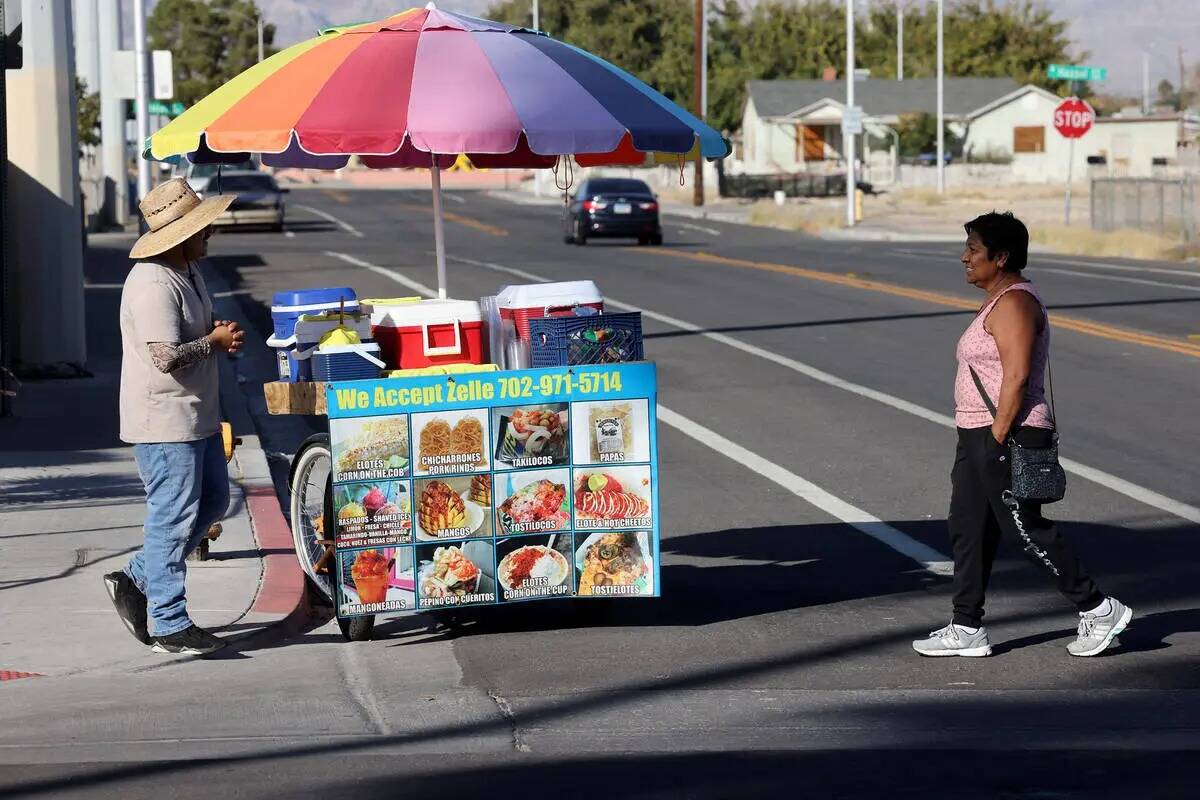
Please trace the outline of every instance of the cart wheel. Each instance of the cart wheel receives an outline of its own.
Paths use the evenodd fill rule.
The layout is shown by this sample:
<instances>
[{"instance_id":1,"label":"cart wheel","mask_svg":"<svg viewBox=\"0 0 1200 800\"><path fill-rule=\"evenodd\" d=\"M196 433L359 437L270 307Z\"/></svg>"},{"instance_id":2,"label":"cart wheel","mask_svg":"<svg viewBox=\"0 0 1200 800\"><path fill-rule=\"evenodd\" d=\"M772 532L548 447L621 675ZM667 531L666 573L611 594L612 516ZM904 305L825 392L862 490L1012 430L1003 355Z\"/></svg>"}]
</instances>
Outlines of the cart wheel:
<instances>
[{"instance_id":1,"label":"cart wheel","mask_svg":"<svg viewBox=\"0 0 1200 800\"><path fill-rule=\"evenodd\" d=\"M307 440L301 447L293 462L289 484L291 493L290 518L295 550L302 569L313 585L327 598L333 599L335 560L333 538L332 486L331 481L332 463L328 434L317 434Z\"/></svg>"},{"instance_id":2,"label":"cart wheel","mask_svg":"<svg viewBox=\"0 0 1200 800\"><path fill-rule=\"evenodd\" d=\"M339 617L337 621L343 637L348 641L367 641L371 640L375 623L375 616L363 616L344 619Z\"/></svg>"}]
</instances>

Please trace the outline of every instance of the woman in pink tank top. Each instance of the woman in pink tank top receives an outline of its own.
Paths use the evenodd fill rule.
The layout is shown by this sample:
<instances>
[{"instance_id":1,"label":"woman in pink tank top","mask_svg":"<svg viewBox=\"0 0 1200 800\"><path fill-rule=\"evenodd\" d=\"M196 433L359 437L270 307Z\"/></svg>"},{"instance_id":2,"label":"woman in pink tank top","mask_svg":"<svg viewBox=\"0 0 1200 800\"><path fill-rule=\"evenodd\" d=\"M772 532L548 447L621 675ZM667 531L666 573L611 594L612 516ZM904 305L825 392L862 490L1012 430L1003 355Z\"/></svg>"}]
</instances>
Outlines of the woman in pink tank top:
<instances>
[{"instance_id":1,"label":"woman in pink tank top","mask_svg":"<svg viewBox=\"0 0 1200 800\"><path fill-rule=\"evenodd\" d=\"M1103 651L1128 624L1133 612L1117 600L1102 594L1054 523L1042 516L1040 502L1016 498L1011 490L1010 443L1026 447L1049 447L1054 435L1054 419L1043 392L1043 377L1049 360L1050 334L1046 309L1035 287L1022 273L1027 261L1028 231L1011 213L989 213L966 224L967 239L961 259L967 282L986 293L980 309L958 342L955 404L958 445L951 476L952 492L948 525L955 566L952 623L913 643L915 651L926 656L990 656L991 644L983 624L985 594L1001 535L1018 538L1027 554L1053 576L1060 591L1077 607L1080 617L1077 639L1066 648L1072 656L1091 656Z\"/></svg>"}]
</instances>

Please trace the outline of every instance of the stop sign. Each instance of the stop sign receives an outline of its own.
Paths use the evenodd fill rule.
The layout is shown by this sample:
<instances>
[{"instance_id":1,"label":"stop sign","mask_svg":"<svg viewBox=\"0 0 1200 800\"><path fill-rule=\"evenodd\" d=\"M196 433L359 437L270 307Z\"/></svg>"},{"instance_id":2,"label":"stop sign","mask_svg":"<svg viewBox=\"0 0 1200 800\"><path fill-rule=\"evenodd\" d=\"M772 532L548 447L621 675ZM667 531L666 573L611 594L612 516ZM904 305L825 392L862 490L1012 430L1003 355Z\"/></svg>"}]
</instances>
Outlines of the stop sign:
<instances>
[{"instance_id":1,"label":"stop sign","mask_svg":"<svg viewBox=\"0 0 1200 800\"><path fill-rule=\"evenodd\" d=\"M1062 136L1069 139L1080 138L1091 129L1095 115L1093 110L1088 103L1078 98L1073 97L1065 100L1054 110L1053 125Z\"/></svg>"}]
</instances>

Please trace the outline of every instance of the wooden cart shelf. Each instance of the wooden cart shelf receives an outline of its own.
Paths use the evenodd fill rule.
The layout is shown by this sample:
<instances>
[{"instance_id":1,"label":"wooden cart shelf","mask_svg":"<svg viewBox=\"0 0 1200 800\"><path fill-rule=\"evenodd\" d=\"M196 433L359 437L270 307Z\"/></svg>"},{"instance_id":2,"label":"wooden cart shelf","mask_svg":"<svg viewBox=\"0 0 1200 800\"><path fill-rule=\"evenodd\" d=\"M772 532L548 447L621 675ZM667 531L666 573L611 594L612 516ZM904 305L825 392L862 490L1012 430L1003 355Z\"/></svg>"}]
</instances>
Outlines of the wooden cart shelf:
<instances>
[{"instance_id":1,"label":"wooden cart shelf","mask_svg":"<svg viewBox=\"0 0 1200 800\"><path fill-rule=\"evenodd\" d=\"M268 412L273 415L314 415L323 416L327 414L326 393L326 384L322 382L289 382L277 381L265 383L263 387Z\"/></svg>"}]
</instances>

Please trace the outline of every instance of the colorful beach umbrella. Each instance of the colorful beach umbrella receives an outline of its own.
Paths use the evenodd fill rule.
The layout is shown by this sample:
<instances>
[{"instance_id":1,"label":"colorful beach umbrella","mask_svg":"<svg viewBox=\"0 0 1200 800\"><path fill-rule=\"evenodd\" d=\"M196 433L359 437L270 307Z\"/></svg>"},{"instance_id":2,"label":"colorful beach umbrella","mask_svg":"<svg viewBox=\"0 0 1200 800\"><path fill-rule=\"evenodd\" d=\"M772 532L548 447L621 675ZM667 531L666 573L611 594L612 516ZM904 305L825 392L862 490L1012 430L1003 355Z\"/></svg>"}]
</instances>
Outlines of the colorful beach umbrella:
<instances>
[{"instance_id":1,"label":"colorful beach umbrella","mask_svg":"<svg viewBox=\"0 0 1200 800\"><path fill-rule=\"evenodd\" d=\"M424 167L432 169L436 222L440 222L440 171L465 153L477 167L551 168L570 155L582 166L673 162L688 158L720 159L730 154L729 144L719 133L641 81L600 58L536 31L441 10L431 3L424 8L407 10L377 22L327 29L320 36L285 49L235 77L150 137L144 156L161 160L184 157L196 162L233 162L258 153L266 166L338 169L354 154L369 168ZM439 224L435 225L440 290L444 293L444 248Z\"/></svg>"}]
</instances>

